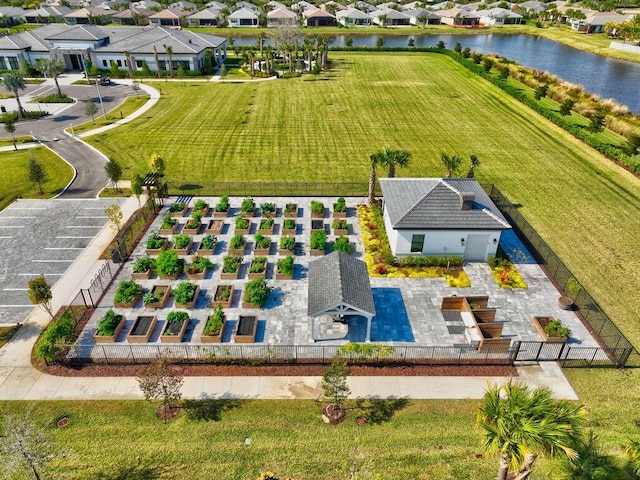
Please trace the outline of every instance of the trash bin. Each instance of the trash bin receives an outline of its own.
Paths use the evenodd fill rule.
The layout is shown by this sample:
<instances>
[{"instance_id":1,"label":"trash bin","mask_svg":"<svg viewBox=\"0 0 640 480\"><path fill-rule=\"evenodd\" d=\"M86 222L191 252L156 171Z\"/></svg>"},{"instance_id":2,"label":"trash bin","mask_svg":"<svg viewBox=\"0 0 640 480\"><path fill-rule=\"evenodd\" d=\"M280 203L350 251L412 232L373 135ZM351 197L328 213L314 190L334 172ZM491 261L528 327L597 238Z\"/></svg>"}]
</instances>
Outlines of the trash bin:
<instances>
[{"instance_id":1,"label":"trash bin","mask_svg":"<svg viewBox=\"0 0 640 480\"><path fill-rule=\"evenodd\" d=\"M6 110L5 106L0 106L0 110L2 113L6 113L7 110Z\"/></svg>"}]
</instances>

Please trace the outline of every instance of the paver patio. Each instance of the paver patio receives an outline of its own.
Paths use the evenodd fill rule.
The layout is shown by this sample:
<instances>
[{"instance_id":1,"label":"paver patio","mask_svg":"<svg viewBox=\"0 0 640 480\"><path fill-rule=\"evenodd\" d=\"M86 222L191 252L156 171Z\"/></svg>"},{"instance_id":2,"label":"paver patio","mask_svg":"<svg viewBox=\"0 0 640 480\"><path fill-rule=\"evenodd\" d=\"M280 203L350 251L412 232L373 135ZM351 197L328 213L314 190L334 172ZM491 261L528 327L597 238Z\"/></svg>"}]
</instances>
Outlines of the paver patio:
<instances>
[{"instance_id":1,"label":"paver patio","mask_svg":"<svg viewBox=\"0 0 640 480\"><path fill-rule=\"evenodd\" d=\"M487 264L469 263L464 266L473 286L465 289L450 288L444 278L428 279L406 278L371 278L377 316L373 319L371 341L398 345L445 346L467 345L462 321L444 317L439 307L443 296L455 295L489 295L489 307L497 308L496 321L505 322L503 334L515 340L536 341L541 340L531 323L532 316L553 315L570 328L572 333L570 343L576 346L598 346L596 342L573 312L562 310L557 306L558 292L539 266L532 264L521 264L517 266L528 285L528 289L502 289L495 283ZM230 198L231 211L222 234L217 236L218 245L211 259L216 267L204 280L196 281L202 289L196 308L189 310L191 321L183 342L199 344L207 317L211 312L210 303L215 287L220 283L233 284L236 290L231 308L226 310L228 323L222 343L233 342L235 323L240 315L257 314L259 319L256 342L272 345L304 345L312 343L307 307L307 266L314 258L309 255L310 213L311 198L280 197L276 198L254 197L256 205L267 202L275 203L278 208L275 233L271 237L276 246L280 239L283 220L282 210L287 203L297 203L304 213L297 221L303 227L297 231L296 240L301 247L296 250L294 280L275 280L274 267L279 256L272 246L267 277L274 289L263 309L246 309L241 307L241 298L248 264L254 255L252 247L244 257L241 280L220 280L222 257L228 254L229 241L235 232L235 219L243 198ZM318 319L316 323L316 336L321 344L341 344L347 341L364 341L366 326L365 318L351 317L346 325L335 323L330 318ZM131 278L132 267L136 259L145 254L146 237L140 243L89 322L79 340L82 345L91 346L97 323L108 309L113 307L113 300L118 283ZM118 338L118 343L126 343L126 337L137 315L156 314L159 320L150 342L157 344L168 312L176 308L171 298L166 308L159 310L144 309L141 299L134 309L115 309L127 317L127 324ZM355 249L354 255L362 260L364 252L356 210L357 205L365 202L364 198L347 198L350 239ZM174 285L185 280L184 276L175 281L154 278L140 282L146 290L157 284ZM321 197L326 209L324 222L327 230L332 220L331 209L336 197ZM148 232L156 232L174 197L166 205ZM259 218L255 216L247 241L252 244ZM204 235L203 230L194 237L195 248ZM213 207L219 198L202 197ZM329 234L330 243L336 236ZM192 256L186 256L187 265ZM192 206L199 197L191 200ZM203 217L203 223L211 217Z\"/></svg>"}]
</instances>

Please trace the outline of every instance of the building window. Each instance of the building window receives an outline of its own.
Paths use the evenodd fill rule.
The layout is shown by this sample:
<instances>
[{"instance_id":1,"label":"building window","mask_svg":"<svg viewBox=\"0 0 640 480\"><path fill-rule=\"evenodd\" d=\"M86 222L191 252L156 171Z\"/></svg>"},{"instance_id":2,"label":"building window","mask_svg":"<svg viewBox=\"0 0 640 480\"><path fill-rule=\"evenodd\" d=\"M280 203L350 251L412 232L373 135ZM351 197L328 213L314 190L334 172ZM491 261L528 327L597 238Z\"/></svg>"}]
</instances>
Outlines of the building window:
<instances>
[{"instance_id":1,"label":"building window","mask_svg":"<svg viewBox=\"0 0 640 480\"><path fill-rule=\"evenodd\" d=\"M0 55L0 70L6 70L7 68L5 61L5 57L1 57Z\"/></svg>"},{"instance_id":2,"label":"building window","mask_svg":"<svg viewBox=\"0 0 640 480\"><path fill-rule=\"evenodd\" d=\"M102 60L102 63L103 67L107 67L108 65L107 66L107 62L106 60Z\"/></svg>"},{"instance_id":3,"label":"building window","mask_svg":"<svg viewBox=\"0 0 640 480\"><path fill-rule=\"evenodd\" d=\"M142 68L143 66L143 62L145 61L141 60L135 60L136 66L138 68Z\"/></svg>"},{"instance_id":4,"label":"building window","mask_svg":"<svg viewBox=\"0 0 640 480\"><path fill-rule=\"evenodd\" d=\"M424 234L420 235L418 235L414 234L413 236L412 234L411 249L410 251L413 253L416 252L422 252L424 244L425 236Z\"/></svg>"},{"instance_id":5,"label":"building window","mask_svg":"<svg viewBox=\"0 0 640 480\"><path fill-rule=\"evenodd\" d=\"M117 61L117 65L118 67L122 67L122 62L119 58Z\"/></svg>"},{"instance_id":6,"label":"building window","mask_svg":"<svg viewBox=\"0 0 640 480\"><path fill-rule=\"evenodd\" d=\"M7 57L10 67L11 70L17 70L20 68L19 65L18 58L16 57Z\"/></svg>"},{"instance_id":7,"label":"building window","mask_svg":"<svg viewBox=\"0 0 640 480\"><path fill-rule=\"evenodd\" d=\"M166 63L166 61L160 60L158 62L159 69L162 70L167 70Z\"/></svg>"}]
</instances>

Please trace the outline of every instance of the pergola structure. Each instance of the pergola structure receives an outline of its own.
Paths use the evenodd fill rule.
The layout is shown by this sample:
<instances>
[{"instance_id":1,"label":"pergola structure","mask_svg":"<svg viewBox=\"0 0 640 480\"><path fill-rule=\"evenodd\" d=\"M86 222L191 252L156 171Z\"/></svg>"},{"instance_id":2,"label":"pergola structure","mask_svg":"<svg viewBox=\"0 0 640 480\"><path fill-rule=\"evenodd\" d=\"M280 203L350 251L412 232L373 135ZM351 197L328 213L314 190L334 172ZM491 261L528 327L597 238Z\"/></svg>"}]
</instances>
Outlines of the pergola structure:
<instances>
[{"instance_id":1,"label":"pergola structure","mask_svg":"<svg viewBox=\"0 0 640 480\"><path fill-rule=\"evenodd\" d=\"M371 321L375 314L375 307L367 268L365 263L342 252L334 252L310 263L308 271L308 314L311 319L311 337L315 341L314 332L315 318L319 316L332 316L359 315L364 316L367 320L366 341L370 342Z\"/></svg>"}]
</instances>

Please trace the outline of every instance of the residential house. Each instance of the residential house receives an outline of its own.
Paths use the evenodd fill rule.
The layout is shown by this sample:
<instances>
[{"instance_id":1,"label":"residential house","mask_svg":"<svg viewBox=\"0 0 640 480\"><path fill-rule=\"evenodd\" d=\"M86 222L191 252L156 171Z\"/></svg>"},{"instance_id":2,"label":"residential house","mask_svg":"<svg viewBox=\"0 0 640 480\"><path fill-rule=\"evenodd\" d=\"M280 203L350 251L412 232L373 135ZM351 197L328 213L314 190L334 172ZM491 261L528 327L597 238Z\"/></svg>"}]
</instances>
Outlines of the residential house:
<instances>
[{"instance_id":1,"label":"residential house","mask_svg":"<svg viewBox=\"0 0 640 480\"><path fill-rule=\"evenodd\" d=\"M287 25L291 26L297 24L297 15L293 12L285 8L275 8L267 13L267 27L275 27Z\"/></svg>"},{"instance_id":2,"label":"residential house","mask_svg":"<svg viewBox=\"0 0 640 480\"><path fill-rule=\"evenodd\" d=\"M346 10L347 7L332 0L329 1L321 4L320 3L319 8L333 13L334 13L341 10Z\"/></svg>"},{"instance_id":3,"label":"residential house","mask_svg":"<svg viewBox=\"0 0 640 480\"><path fill-rule=\"evenodd\" d=\"M115 24L135 26L144 26L149 24L149 17L155 13L154 11L142 8L131 7L125 10L120 11L112 15L112 20Z\"/></svg>"},{"instance_id":4,"label":"residential house","mask_svg":"<svg viewBox=\"0 0 640 480\"><path fill-rule=\"evenodd\" d=\"M517 4L519 11L518 13L527 12L532 12L536 14L542 13L546 10L548 6L546 3L534 0L530 0Z\"/></svg>"},{"instance_id":5,"label":"residential house","mask_svg":"<svg viewBox=\"0 0 640 480\"><path fill-rule=\"evenodd\" d=\"M354 3L347 5L347 8L354 8L362 11L368 13L370 13L378 9L377 8L377 7L369 3L359 0Z\"/></svg>"},{"instance_id":6,"label":"residential house","mask_svg":"<svg viewBox=\"0 0 640 480\"><path fill-rule=\"evenodd\" d=\"M288 10L287 6L281 3L274 0L272 0L266 3L266 7L267 7L272 10L279 9L283 9Z\"/></svg>"},{"instance_id":7,"label":"residential house","mask_svg":"<svg viewBox=\"0 0 640 480\"><path fill-rule=\"evenodd\" d=\"M386 231L392 253L396 256L418 255L433 256L460 255L467 261L485 261L496 254L502 231L510 229L511 226L475 179L427 178L380 178L380 184L383 196L383 212Z\"/></svg>"},{"instance_id":8,"label":"residential house","mask_svg":"<svg viewBox=\"0 0 640 480\"><path fill-rule=\"evenodd\" d=\"M168 8L173 9L178 9L187 10L191 12L196 12L198 9L198 5L194 3L186 1L181 0L170 4Z\"/></svg>"},{"instance_id":9,"label":"residential house","mask_svg":"<svg viewBox=\"0 0 640 480\"><path fill-rule=\"evenodd\" d=\"M523 16L519 14L503 8L494 8L486 10L479 10L474 13L480 17L480 24L487 25L496 25L517 24L521 23Z\"/></svg>"},{"instance_id":10,"label":"residential house","mask_svg":"<svg viewBox=\"0 0 640 480\"><path fill-rule=\"evenodd\" d=\"M41 24L63 22L65 15L71 12L70 7L60 6L50 6L46 5L34 10L28 10L23 14L23 18L26 23L35 24Z\"/></svg>"},{"instance_id":11,"label":"residential house","mask_svg":"<svg viewBox=\"0 0 640 480\"><path fill-rule=\"evenodd\" d=\"M454 26L477 26L480 22L480 17L476 13L459 8L451 8L453 9L441 10L437 12L441 17L441 23Z\"/></svg>"},{"instance_id":12,"label":"residential house","mask_svg":"<svg viewBox=\"0 0 640 480\"><path fill-rule=\"evenodd\" d=\"M134 69L140 70L145 62L151 70L167 70L169 57L164 46L170 46L172 50L172 61L175 69L180 65L187 71L203 69L206 51L211 49L215 63L220 64L226 57L226 38L184 30L153 26L143 27L106 27L91 25L80 25L50 24L43 27L9 36L0 37L0 68L5 65L15 69L24 59L32 66L40 58L49 58L58 57L64 60L68 70L84 70L86 59L90 59L93 64L103 69L109 69L112 61L118 68L127 68L127 54ZM158 57L158 65L156 65L154 49Z\"/></svg>"},{"instance_id":13,"label":"residential house","mask_svg":"<svg viewBox=\"0 0 640 480\"><path fill-rule=\"evenodd\" d=\"M378 25L385 26L391 26L410 25L410 19L405 13L389 8L382 8L371 13L373 19L373 23Z\"/></svg>"},{"instance_id":14,"label":"residential house","mask_svg":"<svg viewBox=\"0 0 640 480\"><path fill-rule=\"evenodd\" d=\"M372 25L373 17L367 13L354 8L349 8L347 9L336 12L336 18L337 22L347 27L354 26L368 26Z\"/></svg>"},{"instance_id":15,"label":"residential house","mask_svg":"<svg viewBox=\"0 0 640 480\"><path fill-rule=\"evenodd\" d=\"M381 3L377 5L377 10L384 9L389 9L400 10L400 6L398 3L394 2L384 2L386 3Z\"/></svg>"},{"instance_id":16,"label":"residential house","mask_svg":"<svg viewBox=\"0 0 640 480\"><path fill-rule=\"evenodd\" d=\"M220 9L214 7L210 7L189 16L188 19L189 26L220 26L223 20L223 17Z\"/></svg>"},{"instance_id":17,"label":"residential house","mask_svg":"<svg viewBox=\"0 0 640 480\"><path fill-rule=\"evenodd\" d=\"M401 5L400 8L404 11L408 11L417 9L424 8L425 4L424 2L418 1L414 1L409 3Z\"/></svg>"},{"instance_id":18,"label":"residential house","mask_svg":"<svg viewBox=\"0 0 640 480\"><path fill-rule=\"evenodd\" d=\"M228 8L226 4L218 1L214 1L207 3L204 8L211 8L219 10L227 9Z\"/></svg>"},{"instance_id":19,"label":"residential house","mask_svg":"<svg viewBox=\"0 0 640 480\"><path fill-rule=\"evenodd\" d=\"M291 10L295 12L302 12L316 9L315 5L312 4L304 0L299 1L301 2L293 3L291 6Z\"/></svg>"},{"instance_id":20,"label":"residential house","mask_svg":"<svg viewBox=\"0 0 640 480\"><path fill-rule=\"evenodd\" d=\"M437 25L441 23L441 17L437 13L421 8L416 8L418 9L404 11L403 13L409 18L410 24L415 25L423 25L428 24L433 25Z\"/></svg>"},{"instance_id":21,"label":"residential house","mask_svg":"<svg viewBox=\"0 0 640 480\"><path fill-rule=\"evenodd\" d=\"M21 23L23 17L26 12L23 8L18 7L6 6L0 6L0 26L5 27L9 27Z\"/></svg>"},{"instance_id":22,"label":"residential house","mask_svg":"<svg viewBox=\"0 0 640 480\"><path fill-rule=\"evenodd\" d=\"M255 11L245 7L235 11L228 16L227 19L229 27L259 27L259 16Z\"/></svg>"},{"instance_id":23,"label":"residential house","mask_svg":"<svg viewBox=\"0 0 640 480\"><path fill-rule=\"evenodd\" d=\"M191 12L180 8L168 8L149 16L149 20L152 25L168 27L182 27L188 25L188 18L191 14Z\"/></svg>"},{"instance_id":24,"label":"residential house","mask_svg":"<svg viewBox=\"0 0 640 480\"><path fill-rule=\"evenodd\" d=\"M141 1L134 2L130 4L130 7L135 8L139 8L151 10L158 10L158 11L163 8L163 5L153 0L139 0Z\"/></svg>"},{"instance_id":25,"label":"residential house","mask_svg":"<svg viewBox=\"0 0 640 480\"><path fill-rule=\"evenodd\" d=\"M571 28L577 31L584 32L589 34L594 33L600 33L604 32L605 26L608 23L620 23L630 19L630 15L624 15L614 12L597 12L595 11L588 14L585 19L571 19Z\"/></svg>"},{"instance_id":26,"label":"residential house","mask_svg":"<svg viewBox=\"0 0 640 480\"><path fill-rule=\"evenodd\" d=\"M303 12L304 21L307 27L334 26L336 25L336 17L329 12L321 9L315 9L311 10L307 10Z\"/></svg>"},{"instance_id":27,"label":"residential house","mask_svg":"<svg viewBox=\"0 0 640 480\"><path fill-rule=\"evenodd\" d=\"M79 9L70 11L68 14L64 15L64 21L69 25L104 25L111 22L111 16L117 12L94 7L85 7Z\"/></svg>"},{"instance_id":28,"label":"residential house","mask_svg":"<svg viewBox=\"0 0 640 480\"><path fill-rule=\"evenodd\" d=\"M256 12L259 10L258 6L252 3L244 1L241 1L237 3L236 2L235 9L238 10L245 8L253 11Z\"/></svg>"},{"instance_id":29,"label":"residential house","mask_svg":"<svg viewBox=\"0 0 640 480\"><path fill-rule=\"evenodd\" d=\"M582 8L571 5L571 6L566 5L558 8L557 9L559 15L557 20L562 23L572 22L570 17L572 12L578 12L583 13L585 17L594 12L595 11L588 8Z\"/></svg>"}]
</instances>

